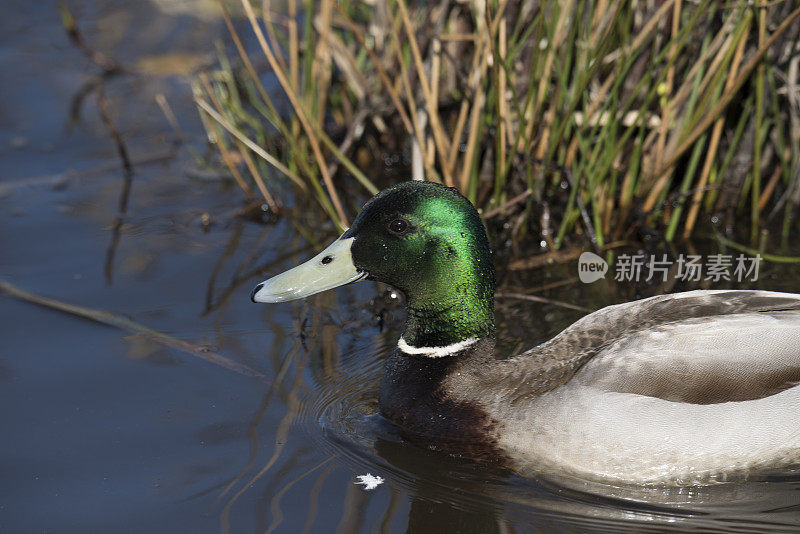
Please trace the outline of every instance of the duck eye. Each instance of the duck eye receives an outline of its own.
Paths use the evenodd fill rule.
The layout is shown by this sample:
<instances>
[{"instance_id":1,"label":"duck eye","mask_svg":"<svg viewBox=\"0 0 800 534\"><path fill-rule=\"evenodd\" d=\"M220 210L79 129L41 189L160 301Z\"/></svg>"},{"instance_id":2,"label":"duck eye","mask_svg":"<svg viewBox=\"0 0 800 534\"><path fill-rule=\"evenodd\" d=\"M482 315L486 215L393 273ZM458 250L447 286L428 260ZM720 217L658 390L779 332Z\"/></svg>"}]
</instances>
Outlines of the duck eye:
<instances>
[{"instance_id":1,"label":"duck eye","mask_svg":"<svg viewBox=\"0 0 800 534\"><path fill-rule=\"evenodd\" d=\"M406 233L410 227L410 225L406 219L398 218L391 221L388 225L388 230L392 233L399 235Z\"/></svg>"}]
</instances>

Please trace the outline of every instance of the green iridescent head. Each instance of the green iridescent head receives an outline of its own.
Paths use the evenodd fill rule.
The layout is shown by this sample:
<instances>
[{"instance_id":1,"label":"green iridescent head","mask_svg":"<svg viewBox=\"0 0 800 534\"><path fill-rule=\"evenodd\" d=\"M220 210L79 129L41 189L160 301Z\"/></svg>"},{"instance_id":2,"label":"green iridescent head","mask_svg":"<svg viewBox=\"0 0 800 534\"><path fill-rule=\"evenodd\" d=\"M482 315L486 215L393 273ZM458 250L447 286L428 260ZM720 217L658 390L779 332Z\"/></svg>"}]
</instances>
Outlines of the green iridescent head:
<instances>
[{"instance_id":1,"label":"green iridescent head","mask_svg":"<svg viewBox=\"0 0 800 534\"><path fill-rule=\"evenodd\" d=\"M258 285L251 296L256 302L276 302L299 298L336 286L367 278L387 283L406 294L409 314L403 338L407 344L416 347L441 347L471 338L483 338L494 333L493 310L494 275L486 233L474 206L455 189L430 182L404 182L383 191L368 201L349 229L334 243L308 262Z\"/></svg>"}]
</instances>

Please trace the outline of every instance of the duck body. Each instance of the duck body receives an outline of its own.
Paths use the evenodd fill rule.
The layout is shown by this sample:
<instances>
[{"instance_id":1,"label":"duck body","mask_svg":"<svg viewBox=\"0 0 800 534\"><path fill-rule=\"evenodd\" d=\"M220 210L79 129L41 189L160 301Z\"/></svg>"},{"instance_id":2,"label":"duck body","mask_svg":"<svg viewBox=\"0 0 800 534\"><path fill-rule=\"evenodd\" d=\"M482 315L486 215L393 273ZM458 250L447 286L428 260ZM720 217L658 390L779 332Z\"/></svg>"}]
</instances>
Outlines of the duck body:
<instances>
[{"instance_id":1,"label":"duck body","mask_svg":"<svg viewBox=\"0 0 800 534\"><path fill-rule=\"evenodd\" d=\"M379 390L379 412L412 437L443 444L443 448L504 459L525 473L555 472L614 482L669 484L707 483L800 465L800 295L762 291L695 291L654 297L608 307L585 316L548 342L503 360L494 355L493 289L494 278L485 231L472 205L455 190L427 182L407 182L381 192L367 204L347 232L314 259L256 286L251 299L266 302L288 300L368 277L391 284L406 294L409 312L405 331L387 365Z\"/></svg>"},{"instance_id":2,"label":"duck body","mask_svg":"<svg viewBox=\"0 0 800 534\"><path fill-rule=\"evenodd\" d=\"M485 438L526 471L567 471L582 477L624 482L697 484L745 477L753 473L800 466L800 296L758 291L697 291L661 296L605 308L584 317L552 340L510 359L463 366L461 373L450 374L442 383L443 398L479 407L492 424Z\"/></svg>"}]
</instances>

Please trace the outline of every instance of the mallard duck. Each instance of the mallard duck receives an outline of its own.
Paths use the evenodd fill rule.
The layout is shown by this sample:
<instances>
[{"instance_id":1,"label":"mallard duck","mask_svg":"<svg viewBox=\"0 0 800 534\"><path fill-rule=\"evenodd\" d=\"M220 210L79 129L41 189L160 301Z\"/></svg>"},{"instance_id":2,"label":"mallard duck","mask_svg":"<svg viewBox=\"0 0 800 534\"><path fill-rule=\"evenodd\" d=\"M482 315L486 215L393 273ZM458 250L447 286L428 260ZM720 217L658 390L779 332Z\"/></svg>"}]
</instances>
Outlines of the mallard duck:
<instances>
[{"instance_id":1,"label":"mallard duck","mask_svg":"<svg viewBox=\"0 0 800 534\"><path fill-rule=\"evenodd\" d=\"M763 470L800 466L800 295L764 291L706 290L664 295L607 307L587 315L547 342L507 359L495 359L493 304L495 279L486 232L476 209L455 189L429 182L412 181L389 187L368 201L349 229L313 259L257 285L250 296L254 302L285 302L366 278L386 283L405 293L408 313L405 328L386 366L379 390L379 412L410 435L485 446L515 464L596 479L637 483L700 483Z\"/></svg>"}]
</instances>

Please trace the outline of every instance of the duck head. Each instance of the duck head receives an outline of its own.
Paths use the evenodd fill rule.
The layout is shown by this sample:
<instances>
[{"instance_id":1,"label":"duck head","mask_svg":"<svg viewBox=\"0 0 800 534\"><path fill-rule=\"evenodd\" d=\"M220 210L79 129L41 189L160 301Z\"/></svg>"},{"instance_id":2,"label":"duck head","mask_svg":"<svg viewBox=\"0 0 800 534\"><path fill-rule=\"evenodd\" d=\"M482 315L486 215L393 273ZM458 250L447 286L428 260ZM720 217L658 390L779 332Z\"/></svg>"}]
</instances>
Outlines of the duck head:
<instances>
[{"instance_id":1,"label":"duck head","mask_svg":"<svg viewBox=\"0 0 800 534\"><path fill-rule=\"evenodd\" d=\"M410 181L401 183L382 191L365 204L350 228L328 247L307 262L258 284L251 294L252 301L272 303L293 300L366 278L386 283L403 292L407 298L408 316L403 342L411 347L443 347L469 340L492 336L494 332L493 308L494 276L487 236L479 216L472 204L455 189L431 182Z\"/></svg>"}]
</instances>

